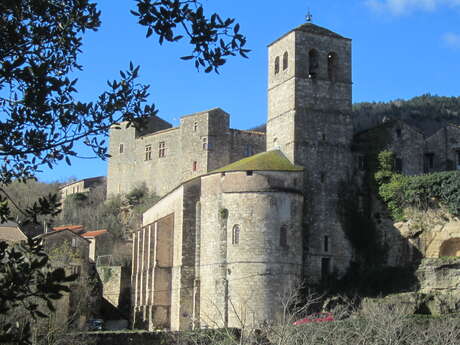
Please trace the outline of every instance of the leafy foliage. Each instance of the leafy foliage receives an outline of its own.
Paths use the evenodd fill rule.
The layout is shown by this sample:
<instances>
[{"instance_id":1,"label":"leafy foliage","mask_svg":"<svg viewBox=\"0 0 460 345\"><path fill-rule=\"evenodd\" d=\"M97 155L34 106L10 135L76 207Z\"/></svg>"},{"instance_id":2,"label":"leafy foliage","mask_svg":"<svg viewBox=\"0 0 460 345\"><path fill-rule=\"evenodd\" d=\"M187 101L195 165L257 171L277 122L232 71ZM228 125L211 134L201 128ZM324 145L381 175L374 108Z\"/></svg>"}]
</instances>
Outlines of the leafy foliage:
<instances>
[{"instance_id":1,"label":"leafy foliage","mask_svg":"<svg viewBox=\"0 0 460 345\"><path fill-rule=\"evenodd\" d=\"M142 213L152 206L159 200L158 196L148 191L147 187L143 184L135 188L126 195L119 195L108 200L105 200L105 192L100 188L96 188L85 194L78 193L70 195L65 199L64 204L62 218L57 222L63 224L83 224L87 230L102 229L107 229L113 234L120 239L129 237L130 233L141 226Z\"/></svg>"},{"instance_id":2,"label":"leafy foliage","mask_svg":"<svg viewBox=\"0 0 460 345\"><path fill-rule=\"evenodd\" d=\"M385 201L392 216L396 220L404 220L404 208L410 206L423 210L440 205L445 206L449 212L456 216L460 215L460 172L456 171L440 172L416 176L407 176L395 173L393 168L394 154L390 151L384 151L379 154L380 170L375 174L375 178L379 186L379 195Z\"/></svg>"},{"instance_id":3,"label":"leafy foliage","mask_svg":"<svg viewBox=\"0 0 460 345\"><path fill-rule=\"evenodd\" d=\"M204 67L206 73L213 71L218 72L218 68L226 62L225 57L239 55L246 57L250 50L242 48L246 45L246 39L240 32L240 24L235 24L235 20L231 18L223 19L216 12L208 18L204 15L204 8L198 0L161 0L157 1L147 0L137 0L137 11L131 11L133 15L139 17L139 24L147 27L146 37L150 37L154 32L158 37L160 45L165 41L173 42L178 41L187 36L190 44L194 47L192 55L182 57L183 60L194 60L196 68ZM179 35L176 31L182 31Z\"/></svg>"},{"instance_id":4,"label":"leafy foliage","mask_svg":"<svg viewBox=\"0 0 460 345\"><path fill-rule=\"evenodd\" d=\"M396 100L389 102L370 102L357 103L353 105L353 109L354 117L358 118L367 116L374 117L393 116L391 117L407 120L411 120L436 119L441 120L460 121L460 97L444 97L427 94L422 95L408 100Z\"/></svg>"},{"instance_id":5,"label":"leafy foliage","mask_svg":"<svg viewBox=\"0 0 460 345\"><path fill-rule=\"evenodd\" d=\"M66 284L76 279L75 275L67 276L63 268L52 268L48 258L38 240L30 240L26 243L21 243L14 245L10 245L4 242L0 242L0 312L6 319L2 324L2 332L0 336L0 342L14 341L19 344L29 344L30 328L27 324L24 329L19 329L20 325L15 318L16 311L21 308L25 309L33 319L47 317L46 312L40 305L44 302L47 310L54 311L54 307L52 301L60 298L64 292L70 291Z\"/></svg>"}]
</instances>

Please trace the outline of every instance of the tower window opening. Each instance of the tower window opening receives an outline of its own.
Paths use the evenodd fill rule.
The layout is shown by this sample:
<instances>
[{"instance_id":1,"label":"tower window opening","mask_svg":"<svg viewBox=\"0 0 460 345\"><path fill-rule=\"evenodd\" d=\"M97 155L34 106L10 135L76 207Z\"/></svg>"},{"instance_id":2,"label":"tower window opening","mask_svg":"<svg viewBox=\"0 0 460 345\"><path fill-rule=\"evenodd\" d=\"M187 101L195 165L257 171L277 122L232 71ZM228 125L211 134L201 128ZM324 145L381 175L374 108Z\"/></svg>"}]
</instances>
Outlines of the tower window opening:
<instances>
[{"instance_id":1,"label":"tower window opening","mask_svg":"<svg viewBox=\"0 0 460 345\"><path fill-rule=\"evenodd\" d=\"M238 245L240 240L240 226L235 224L232 230L232 244L234 245Z\"/></svg>"},{"instance_id":2,"label":"tower window opening","mask_svg":"<svg viewBox=\"0 0 460 345\"><path fill-rule=\"evenodd\" d=\"M123 153L124 151L124 146L125 145L121 144L119 146L119 153Z\"/></svg>"},{"instance_id":3,"label":"tower window opening","mask_svg":"<svg viewBox=\"0 0 460 345\"><path fill-rule=\"evenodd\" d=\"M281 247L285 248L288 246L287 231L287 227L288 226L285 225L281 226L280 231L279 243Z\"/></svg>"},{"instance_id":4,"label":"tower window opening","mask_svg":"<svg viewBox=\"0 0 460 345\"><path fill-rule=\"evenodd\" d=\"M280 63L278 55L275 59L274 68L274 73L275 75L279 73L280 67Z\"/></svg>"},{"instance_id":5,"label":"tower window opening","mask_svg":"<svg viewBox=\"0 0 460 345\"><path fill-rule=\"evenodd\" d=\"M396 130L396 134L397 138L401 138L402 134L402 132L400 128L397 128Z\"/></svg>"},{"instance_id":6,"label":"tower window opening","mask_svg":"<svg viewBox=\"0 0 460 345\"><path fill-rule=\"evenodd\" d=\"M335 81L337 80L338 60L338 57L336 53L332 52L331 51L328 55L328 76L329 80L334 82Z\"/></svg>"},{"instance_id":7,"label":"tower window opening","mask_svg":"<svg viewBox=\"0 0 460 345\"><path fill-rule=\"evenodd\" d=\"M204 150L208 150L208 142L207 137L203 137L202 140L202 149Z\"/></svg>"},{"instance_id":8,"label":"tower window opening","mask_svg":"<svg viewBox=\"0 0 460 345\"><path fill-rule=\"evenodd\" d=\"M325 182L326 177L326 173L324 172L320 172L320 182L323 183Z\"/></svg>"},{"instance_id":9,"label":"tower window opening","mask_svg":"<svg viewBox=\"0 0 460 345\"><path fill-rule=\"evenodd\" d=\"M311 49L309 53L309 67L308 78L311 79L316 79L317 77L319 66L318 57L318 53L315 49Z\"/></svg>"},{"instance_id":10,"label":"tower window opening","mask_svg":"<svg viewBox=\"0 0 460 345\"><path fill-rule=\"evenodd\" d=\"M248 170L247 172L246 170L246 175L248 176L252 176L253 175L253 171L252 170Z\"/></svg>"},{"instance_id":11,"label":"tower window opening","mask_svg":"<svg viewBox=\"0 0 460 345\"><path fill-rule=\"evenodd\" d=\"M285 52L283 55L283 70L286 70L288 67L288 52Z\"/></svg>"},{"instance_id":12,"label":"tower window opening","mask_svg":"<svg viewBox=\"0 0 460 345\"><path fill-rule=\"evenodd\" d=\"M329 252L329 236L324 236L324 241L323 245L324 243L323 249L324 247L324 252L327 252L325 253Z\"/></svg>"},{"instance_id":13,"label":"tower window opening","mask_svg":"<svg viewBox=\"0 0 460 345\"><path fill-rule=\"evenodd\" d=\"M192 165L192 171L197 171L197 161L194 161Z\"/></svg>"},{"instance_id":14,"label":"tower window opening","mask_svg":"<svg viewBox=\"0 0 460 345\"><path fill-rule=\"evenodd\" d=\"M198 128L198 123L196 122L194 122L193 129L194 132L196 132Z\"/></svg>"}]
</instances>

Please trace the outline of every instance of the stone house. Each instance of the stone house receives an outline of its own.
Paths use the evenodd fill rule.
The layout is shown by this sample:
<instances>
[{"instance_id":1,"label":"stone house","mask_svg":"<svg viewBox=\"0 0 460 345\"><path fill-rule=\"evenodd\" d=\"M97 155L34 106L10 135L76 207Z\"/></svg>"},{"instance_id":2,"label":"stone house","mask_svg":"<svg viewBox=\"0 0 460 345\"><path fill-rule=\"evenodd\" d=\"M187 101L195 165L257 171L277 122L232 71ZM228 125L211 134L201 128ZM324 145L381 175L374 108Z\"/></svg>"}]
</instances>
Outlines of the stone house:
<instances>
[{"instance_id":1,"label":"stone house","mask_svg":"<svg viewBox=\"0 0 460 345\"><path fill-rule=\"evenodd\" d=\"M64 327L70 326L82 329L88 319L93 318L97 315L102 296L102 287L94 265L89 258L89 251L90 241L84 238L78 234L68 229L49 232L38 236L42 241L45 252L48 254L51 264L55 267L60 267L64 268L67 274L78 274L78 278L69 285L71 292L66 294L56 302L56 321Z\"/></svg>"},{"instance_id":2,"label":"stone house","mask_svg":"<svg viewBox=\"0 0 460 345\"><path fill-rule=\"evenodd\" d=\"M266 132L233 130L229 126L229 115L219 108L183 117L177 128L154 116L144 129L126 128L123 124L110 130L110 156L108 171L108 195L127 192L142 183L163 198L143 214L143 227L133 234L132 289L133 322L134 328L184 330L199 327L254 327L282 316L277 302L302 278L315 284L332 275L342 277L353 261L354 251L339 212L342 189L347 186L362 186L369 164L375 164L374 156L383 149L390 149L396 152L398 169L407 174L414 174L458 168L459 162L460 129L452 124L428 134L403 121L387 121L374 128L356 133L352 117L351 40L309 22L288 32L268 46L268 116Z\"/></svg>"},{"instance_id":3,"label":"stone house","mask_svg":"<svg viewBox=\"0 0 460 345\"><path fill-rule=\"evenodd\" d=\"M12 221L8 221L4 223L0 223L0 241L4 241L10 243L15 243L23 241L27 241L27 237L21 229L18 223Z\"/></svg>"},{"instance_id":4,"label":"stone house","mask_svg":"<svg viewBox=\"0 0 460 345\"><path fill-rule=\"evenodd\" d=\"M61 202L63 202L67 196L78 193L87 193L91 190L97 187L106 187L106 176L99 176L97 177L88 178L73 182L67 184L59 188L59 190L61 197Z\"/></svg>"}]
</instances>

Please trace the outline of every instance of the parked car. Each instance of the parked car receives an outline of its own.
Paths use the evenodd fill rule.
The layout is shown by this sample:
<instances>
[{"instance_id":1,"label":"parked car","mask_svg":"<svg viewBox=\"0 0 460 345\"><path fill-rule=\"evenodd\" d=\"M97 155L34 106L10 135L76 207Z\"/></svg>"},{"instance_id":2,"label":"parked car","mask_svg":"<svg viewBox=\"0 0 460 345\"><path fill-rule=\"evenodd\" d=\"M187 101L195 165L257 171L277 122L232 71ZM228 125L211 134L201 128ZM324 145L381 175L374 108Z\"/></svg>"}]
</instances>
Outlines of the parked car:
<instances>
[{"instance_id":1,"label":"parked car","mask_svg":"<svg viewBox=\"0 0 460 345\"><path fill-rule=\"evenodd\" d=\"M292 324L295 325L299 325L307 323L324 322L336 321L332 313L330 312L321 312L319 313L311 314L305 318L298 320Z\"/></svg>"},{"instance_id":2,"label":"parked car","mask_svg":"<svg viewBox=\"0 0 460 345\"><path fill-rule=\"evenodd\" d=\"M87 330L90 331L100 331L104 329L104 321L101 319L92 319L87 321Z\"/></svg>"}]
</instances>

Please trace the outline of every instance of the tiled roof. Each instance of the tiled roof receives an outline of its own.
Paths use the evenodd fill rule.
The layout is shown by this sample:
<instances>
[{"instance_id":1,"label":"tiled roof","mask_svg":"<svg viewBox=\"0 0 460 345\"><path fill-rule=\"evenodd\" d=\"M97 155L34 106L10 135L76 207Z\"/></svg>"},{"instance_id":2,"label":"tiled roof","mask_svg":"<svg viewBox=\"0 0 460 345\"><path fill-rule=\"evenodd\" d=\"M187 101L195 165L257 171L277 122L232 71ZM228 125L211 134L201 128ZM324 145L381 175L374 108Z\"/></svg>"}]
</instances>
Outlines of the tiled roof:
<instances>
[{"instance_id":1,"label":"tiled roof","mask_svg":"<svg viewBox=\"0 0 460 345\"><path fill-rule=\"evenodd\" d=\"M51 229L54 231L59 231L66 230L77 231L84 230L84 226L82 225L64 225L66 226L62 226L54 227Z\"/></svg>"},{"instance_id":2,"label":"tiled roof","mask_svg":"<svg viewBox=\"0 0 460 345\"><path fill-rule=\"evenodd\" d=\"M8 222L0 224L0 240L12 242L17 242L25 240L27 240L27 236L21 231L17 223L9 221Z\"/></svg>"},{"instance_id":3,"label":"tiled roof","mask_svg":"<svg viewBox=\"0 0 460 345\"><path fill-rule=\"evenodd\" d=\"M96 237L108 232L107 229L101 229L99 230L95 230L86 232L82 234L81 235L81 236L86 238L89 237Z\"/></svg>"}]
</instances>

